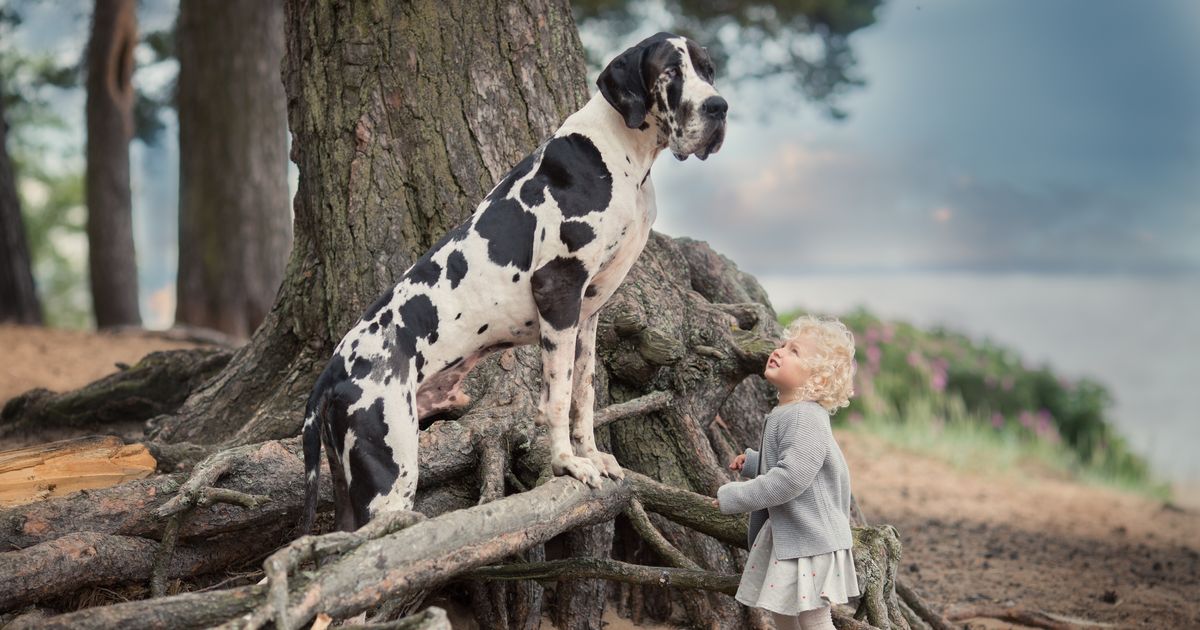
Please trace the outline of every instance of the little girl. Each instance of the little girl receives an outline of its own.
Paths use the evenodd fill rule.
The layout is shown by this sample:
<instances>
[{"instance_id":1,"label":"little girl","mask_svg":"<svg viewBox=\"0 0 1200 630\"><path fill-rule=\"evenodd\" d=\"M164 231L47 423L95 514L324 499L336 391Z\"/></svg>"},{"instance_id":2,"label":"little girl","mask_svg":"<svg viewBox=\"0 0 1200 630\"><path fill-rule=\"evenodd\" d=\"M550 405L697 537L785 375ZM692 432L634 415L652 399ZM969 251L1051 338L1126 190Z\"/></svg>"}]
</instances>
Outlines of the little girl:
<instances>
[{"instance_id":1,"label":"little girl","mask_svg":"<svg viewBox=\"0 0 1200 630\"><path fill-rule=\"evenodd\" d=\"M853 336L841 322L802 316L787 328L784 343L771 354L763 376L778 389L779 403L765 418L761 453L749 448L729 465L750 480L725 484L718 489L717 507L725 514L752 512L749 528L750 551L735 599L743 604L769 610L779 630L810 629L833 630L830 606L860 595L851 551L852 545L849 515L851 493L848 467L831 431L829 414L848 404L855 370Z\"/></svg>"}]
</instances>

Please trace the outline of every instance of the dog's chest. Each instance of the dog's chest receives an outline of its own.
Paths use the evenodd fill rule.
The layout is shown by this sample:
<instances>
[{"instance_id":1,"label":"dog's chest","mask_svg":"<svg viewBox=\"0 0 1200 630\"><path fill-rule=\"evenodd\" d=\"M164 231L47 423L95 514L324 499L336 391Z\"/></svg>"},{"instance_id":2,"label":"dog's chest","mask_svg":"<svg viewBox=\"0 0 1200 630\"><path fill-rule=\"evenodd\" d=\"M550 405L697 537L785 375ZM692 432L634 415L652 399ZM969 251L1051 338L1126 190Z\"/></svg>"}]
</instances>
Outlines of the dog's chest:
<instances>
[{"instance_id":1,"label":"dog's chest","mask_svg":"<svg viewBox=\"0 0 1200 630\"><path fill-rule=\"evenodd\" d=\"M599 261L598 267L585 294L582 319L600 309L616 290L634 264L644 248L656 215L656 206L653 185L647 176L626 198L630 200L625 207L614 207L609 217L613 225L611 239L606 244L604 253Z\"/></svg>"}]
</instances>

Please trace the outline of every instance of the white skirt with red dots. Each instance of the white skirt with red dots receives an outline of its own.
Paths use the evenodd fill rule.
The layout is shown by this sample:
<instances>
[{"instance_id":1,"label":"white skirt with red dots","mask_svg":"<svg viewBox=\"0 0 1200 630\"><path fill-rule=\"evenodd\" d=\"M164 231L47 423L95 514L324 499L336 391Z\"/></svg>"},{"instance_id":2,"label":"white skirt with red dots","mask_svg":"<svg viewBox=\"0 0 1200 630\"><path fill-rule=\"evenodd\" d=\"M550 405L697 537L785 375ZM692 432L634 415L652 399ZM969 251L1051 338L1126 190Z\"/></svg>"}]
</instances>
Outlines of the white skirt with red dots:
<instances>
[{"instance_id":1,"label":"white skirt with red dots","mask_svg":"<svg viewBox=\"0 0 1200 630\"><path fill-rule=\"evenodd\" d=\"M836 604L843 604L860 594L851 550L840 550L815 556L781 560L774 558L771 523L769 518L758 534L749 554L736 597L744 605L768 610L783 615L796 615L801 612Z\"/></svg>"}]
</instances>

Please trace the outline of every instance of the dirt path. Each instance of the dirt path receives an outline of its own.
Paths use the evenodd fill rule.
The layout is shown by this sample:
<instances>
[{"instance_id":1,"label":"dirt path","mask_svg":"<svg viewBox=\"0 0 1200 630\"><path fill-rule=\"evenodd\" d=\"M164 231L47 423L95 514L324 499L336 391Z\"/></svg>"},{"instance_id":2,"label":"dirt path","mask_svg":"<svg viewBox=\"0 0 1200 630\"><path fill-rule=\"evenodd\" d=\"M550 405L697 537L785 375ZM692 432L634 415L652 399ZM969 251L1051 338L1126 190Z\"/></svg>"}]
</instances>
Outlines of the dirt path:
<instances>
[{"instance_id":1,"label":"dirt path","mask_svg":"<svg viewBox=\"0 0 1200 630\"><path fill-rule=\"evenodd\" d=\"M1051 477L1035 471L1005 475L971 473L923 456L905 452L865 434L839 431L837 437L850 463L854 490L870 520L896 525L906 546L902 575L932 603L947 606L981 604L1015 605L1130 627L1159 628L1200 628L1200 511L1170 507L1145 498ZM115 370L116 362L133 363L149 351L190 345L131 334L110 335L0 325L0 405L11 396L36 386L59 390L75 387ZM1010 628L1010 624L976 620L973 627ZM628 621L612 618L610 628L629 628Z\"/></svg>"},{"instance_id":2,"label":"dirt path","mask_svg":"<svg viewBox=\"0 0 1200 630\"><path fill-rule=\"evenodd\" d=\"M1141 497L1037 474L977 475L940 462L899 450L861 433L838 432L838 439L850 464L855 492L869 519L896 525L904 544L903 576L930 601L945 605L1000 604L1036 609L1130 627L1161 628L1200 628L1200 514Z\"/></svg>"}]
</instances>

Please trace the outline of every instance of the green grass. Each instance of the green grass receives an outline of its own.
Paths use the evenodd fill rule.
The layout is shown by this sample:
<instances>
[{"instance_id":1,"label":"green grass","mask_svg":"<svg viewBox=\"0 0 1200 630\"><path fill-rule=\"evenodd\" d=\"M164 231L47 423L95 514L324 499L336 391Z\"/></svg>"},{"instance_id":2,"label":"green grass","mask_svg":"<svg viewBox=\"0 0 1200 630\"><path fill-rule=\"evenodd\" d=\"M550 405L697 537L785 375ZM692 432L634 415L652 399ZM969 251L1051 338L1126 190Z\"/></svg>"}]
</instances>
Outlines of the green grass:
<instances>
[{"instance_id":1,"label":"green grass","mask_svg":"<svg viewBox=\"0 0 1200 630\"><path fill-rule=\"evenodd\" d=\"M852 405L835 415L834 424L871 434L907 450L936 457L962 469L1060 477L1122 489L1169 501L1169 485L1154 477L1144 459L1133 452L1108 420L1112 399L1104 385L1088 380L1071 381L1056 374L1047 366L1029 366L1010 349L941 329L926 331L901 322L885 322L861 310L839 318L855 333L858 368ZM785 324L799 313L788 313L779 318Z\"/></svg>"}]
</instances>

